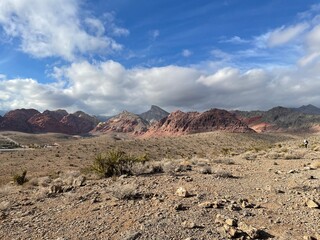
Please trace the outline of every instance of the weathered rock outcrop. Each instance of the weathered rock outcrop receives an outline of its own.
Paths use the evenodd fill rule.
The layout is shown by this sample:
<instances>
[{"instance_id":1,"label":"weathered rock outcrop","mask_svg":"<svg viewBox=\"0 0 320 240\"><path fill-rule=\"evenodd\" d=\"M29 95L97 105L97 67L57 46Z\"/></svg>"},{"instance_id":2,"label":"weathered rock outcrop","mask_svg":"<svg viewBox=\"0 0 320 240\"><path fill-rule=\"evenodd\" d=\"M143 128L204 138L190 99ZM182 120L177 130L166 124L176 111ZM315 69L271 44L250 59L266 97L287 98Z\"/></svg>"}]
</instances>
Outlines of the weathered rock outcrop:
<instances>
[{"instance_id":1,"label":"weathered rock outcrop","mask_svg":"<svg viewBox=\"0 0 320 240\"><path fill-rule=\"evenodd\" d=\"M235 115L227 111L218 109L212 109L202 113L196 112L189 112L185 113L181 111L177 111L172 113L167 117L159 121L160 122L151 127L147 134L148 135L179 135L193 133L197 133L214 131L219 130L231 132L255 132L241 121L237 119Z\"/></svg>"},{"instance_id":2,"label":"weathered rock outcrop","mask_svg":"<svg viewBox=\"0 0 320 240\"><path fill-rule=\"evenodd\" d=\"M18 131L31 133L32 131L32 127L28 122L29 119L33 116L39 113L37 110L33 109L18 109L16 110L10 111L3 116L0 123L0 131Z\"/></svg>"},{"instance_id":3,"label":"weathered rock outcrop","mask_svg":"<svg viewBox=\"0 0 320 240\"><path fill-rule=\"evenodd\" d=\"M317 113L317 108L311 105L303 106L299 108L287 108L279 106L271 109L267 111L254 111L250 112L240 111L235 111L236 116L241 120L247 123L250 127L258 132L318 132L320 124L320 117Z\"/></svg>"},{"instance_id":4,"label":"weathered rock outcrop","mask_svg":"<svg viewBox=\"0 0 320 240\"><path fill-rule=\"evenodd\" d=\"M98 121L97 119L86 114L82 112L78 112L71 114L64 110L60 110L52 111L47 110L42 113L34 109L19 109L8 112L4 117L0 118L0 131L15 131L31 133L41 133L50 132L72 134L84 134L89 132L97 125Z\"/></svg>"},{"instance_id":5,"label":"weathered rock outcrop","mask_svg":"<svg viewBox=\"0 0 320 240\"><path fill-rule=\"evenodd\" d=\"M145 120L137 115L126 111L123 111L123 112L111 118L105 122L101 123L100 122L92 132L101 133L114 132L127 133L131 133L135 135L139 135L145 133L148 129L149 123Z\"/></svg>"},{"instance_id":6,"label":"weathered rock outcrop","mask_svg":"<svg viewBox=\"0 0 320 240\"><path fill-rule=\"evenodd\" d=\"M149 110L146 112L139 114L140 117L146 120L150 123L161 120L169 115L169 113L157 106L153 105L152 105L150 110Z\"/></svg>"}]
</instances>

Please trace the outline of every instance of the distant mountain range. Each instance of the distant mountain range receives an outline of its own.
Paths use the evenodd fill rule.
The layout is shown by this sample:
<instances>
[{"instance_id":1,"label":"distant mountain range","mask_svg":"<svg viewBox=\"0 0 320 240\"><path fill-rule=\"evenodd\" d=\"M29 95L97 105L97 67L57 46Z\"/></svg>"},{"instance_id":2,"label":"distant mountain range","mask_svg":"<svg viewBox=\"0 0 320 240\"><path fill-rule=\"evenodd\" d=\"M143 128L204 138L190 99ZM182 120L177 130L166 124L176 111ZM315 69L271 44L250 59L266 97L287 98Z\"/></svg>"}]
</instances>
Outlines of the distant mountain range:
<instances>
[{"instance_id":1,"label":"distant mountain range","mask_svg":"<svg viewBox=\"0 0 320 240\"><path fill-rule=\"evenodd\" d=\"M136 114L125 111L115 116L103 119L92 116L80 111L73 113L69 113L64 110L51 111L47 110L42 113L34 109L19 109L10 111L0 117L0 131L17 131L31 133L40 133L51 132L71 134L71 135L92 133L96 134L119 133L124 133L136 136L142 135L147 136L179 135L212 131L245 132L320 132L320 109L312 105L303 106L296 108L275 107L267 111L228 111L220 109L212 109L201 113L197 112L186 112L178 111L169 113L157 106L152 105L150 110L140 114Z\"/></svg>"},{"instance_id":2,"label":"distant mountain range","mask_svg":"<svg viewBox=\"0 0 320 240\"><path fill-rule=\"evenodd\" d=\"M60 110L52 111L47 110L42 113L34 109L18 109L7 112L3 117L0 117L0 131L17 131L31 133L42 133L49 132L64 133L73 135L78 134L83 134L87 133L93 129L98 123L98 119L80 111L70 114L64 110Z\"/></svg>"},{"instance_id":3,"label":"distant mountain range","mask_svg":"<svg viewBox=\"0 0 320 240\"><path fill-rule=\"evenodd\" d=\"M242 121L248 124L248 126L258 132L317 132L320 125L320 109L312 105L308 105L297 108L293 108L277 107L271 109L267 111L234 111L237 117Z\"/></svg>"}]
</instances>

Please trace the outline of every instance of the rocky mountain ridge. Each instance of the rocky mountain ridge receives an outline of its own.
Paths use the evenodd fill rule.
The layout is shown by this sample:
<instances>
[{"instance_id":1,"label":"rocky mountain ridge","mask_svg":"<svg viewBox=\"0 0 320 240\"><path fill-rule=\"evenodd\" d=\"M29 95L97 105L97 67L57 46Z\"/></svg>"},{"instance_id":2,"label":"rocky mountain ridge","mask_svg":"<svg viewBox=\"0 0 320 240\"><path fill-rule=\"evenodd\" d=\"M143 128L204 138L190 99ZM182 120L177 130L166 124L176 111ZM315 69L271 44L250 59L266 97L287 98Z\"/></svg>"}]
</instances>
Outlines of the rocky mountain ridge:
<instances>
[{"instance_id":1,"label":"rocky mountain ridge","mask_svg":"<svg viewBox=\"0 0 320 240\"><path fill-rule=\"evenodd\" d=\"M144 133L148 130L149 124L149 122L137 115L133 113L131 113L127 111L123 111L123 112L111 118L104 122L100 122L92 131L94 133L107 133L111 132L126 133L130 133L134 135L140 135Z\"/></svg>"},{"instance_id":2,"label":"rocky mountain ridge","mask_svg":"<svg viewBox=\"0 0 320 240\"><path fill-rule=\"evenodd\" d=\"M225 110L217 109L212 109L202 113L196 112L186 112L178 111L171 113L168 117L164 118L150 128L146 135L178 135L194 133L208 132L220 130L220 131L237 132L254 132L245 123L238 119L237 119L235 115Z\"/></svg>"},{"instance_id":3,"label":"rocky mountain ridge","mask_svg":"<svg viewBox=\"0 0 320 240\"><path fill-rule=\"evenodd\" d=\"M303 106L296 108L275 107L267 111L229 111L218 109L212 109L201 113L197 112L186 112L178 111L169 113L159 107L152 105L150 110L144 113L136 114L125 111L101 123L97 117L89 115L81 111L76 112L71 114L64 110L51 111L47 110L42 113L34 109L19 109L7 112L2 118L0 115L0 131L17 131L31 133L40 133L51 132L71 134L104 133L120 133L131 134L135 136L174 135L178 135L212 131L247 132L253 130L259 132L319 132L320 128L320 109L312 105Z\"/></svg>"},{"instance_id":4,"label":"rocky mountain ridge","mask_svg":"<svg viewBox=\"0 0 320 240\"><path fill-rule=\"evenodd\" d=\"M42 113L34 109L19 109L7 112L4 116L0 118L0 131L16 131L30 133L43 133L50 132L70 134L72 135L79 134L83 134L87 133L93 129L98 123L97 119L83 112L78 112L71 114L64 110L60 110L52 111L47 110Z\"/></svg>"},{"instance_id":5,"label":"rocky mountain ridge","mask_svg":"<svg viewBox=\"0 0 320 240\"><path fill-rule=\"evenodd\" d=\"M320 115L317 113L320 109L312 105L304 106L298 108L287 108L279 106L271 109L267 111L234 111L237 117L242 121L246 123L253 129L258 132L313 132L318 131L320 124Z\"/></svg>"}]
</instances>

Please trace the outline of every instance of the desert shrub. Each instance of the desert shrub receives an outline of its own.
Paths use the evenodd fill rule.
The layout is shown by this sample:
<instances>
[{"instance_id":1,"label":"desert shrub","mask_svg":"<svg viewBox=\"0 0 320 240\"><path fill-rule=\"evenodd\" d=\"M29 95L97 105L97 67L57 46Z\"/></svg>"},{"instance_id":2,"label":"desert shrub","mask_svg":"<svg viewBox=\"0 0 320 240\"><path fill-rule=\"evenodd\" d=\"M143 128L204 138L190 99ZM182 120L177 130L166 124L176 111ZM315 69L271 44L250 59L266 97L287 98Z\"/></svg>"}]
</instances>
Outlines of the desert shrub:
<instances>
[{"instance_id":1,"label":"desert shrub","mask_svg":"<svg viewBox=\"0 0 320 240\"><path fill-rule=\"evenodd\" d=\"M286 153L284 157L286 160L295 159L299 159L303 158L302 154L298 153L288 153L287 154Z\"/></svg>"},{"instance_id":2,"label":"desert shrub","mask_svg":"<svg viewBox=\"0 0 320 240\"><path fill-rule=\"evenodd\" d=\"M226 159L219 159L213 160L213 162L219 164L234 165L235 164L234 160L228 158Z\"/></svg>"},{"instance_id":3,"label":"desert shrub","mask_svg":"<svg viewBox=\"0 0 320 240\"><path fill-rule=\"evenodd\" d=\"M115 149L117 150L111 150L107 152L104 154L98 154L95 158L93 163L90 168L93 171L99 175L103 177L108 177L117 176L125 174L127 174L131 175L132 173L132 169L133 165L140 163L144 164L145 162L149 160L147 156L145 155L141 156L137 156L129 155L122 151Z\"/></svg>"},{"instance_id":4,"label":"desert shrub","mask_svg":"<svg viewBox=\"0 0 320 240\"><path fill-rule=\"evenodd\" d=\"M125 184L127 185L123 185L115 187L114 188L112 191L112 195L118 199L123 200L132 200L141 198L141 193L138 192L137 187L136 185L132 184Z\"/></svg>"},{"instance_id":5,"label":"desert shrub","mask_svg":"<svg viewBox=\"0 0 320 240\"><path fill-rule=\"evenodd\" d=\"M212 168L209 166L204 166L199 169L199 173L204 174L212 174Z\"/></svg>"},{"instance_id":6,"label":"desert shrub","mask_svg":"<svg viewBox=\"0 0 320 240\"><path fill-rule=\"evenodd\" d=\"M215 177L220 178L237 178L230 172L225 171L223 170L219 170L221 171L217 171L214 173Z\"/></svg>"},{"instance_id":7,"label":"desert shrub","mask_svg":"<svg viewBox=\"0 0 320 240\"><path fill-rule=\"evenodd\" d=\"M23 174L15 174L13 177L14 184L15 183L19 185L22 185L28 181L26 177L27 172L26 170L21 173Z\"/></svg>"},{"instance_id":8,"label":"desert shrub","mask_svg":"<svg viewBox=\"0 0 320 240\"><path fill-rule=\"evenodd\" d=\"M255 154L245 154L244 158L249 161L252 161L256 159L257 157L257 155Z\"/></svg>"},{"instance_id":9,"label":"desert shrub","mask_svg":"<svg viewBox=\"0 0 320 240\"><path fill-rule=\"evenodd\" d=\"M222 154L224 155L228 155L231 151L231 149L229 148L222 148Z\"/></svg>"}]
</instances>

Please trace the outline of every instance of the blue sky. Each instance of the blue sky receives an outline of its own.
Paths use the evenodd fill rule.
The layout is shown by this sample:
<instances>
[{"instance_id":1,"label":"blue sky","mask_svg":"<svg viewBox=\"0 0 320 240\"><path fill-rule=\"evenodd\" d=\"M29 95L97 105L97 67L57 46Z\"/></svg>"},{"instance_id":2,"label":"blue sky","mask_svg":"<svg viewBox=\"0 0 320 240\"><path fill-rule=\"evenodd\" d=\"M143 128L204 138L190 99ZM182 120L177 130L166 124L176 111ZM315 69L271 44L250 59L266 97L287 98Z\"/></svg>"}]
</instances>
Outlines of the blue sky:
<instances>
[{"instance_id":1,"label":"blue sky","mask_svg":"<svg viewBox=\"0 0 320 240\"><path fill-rule=\"evenodd\" d=\"M167 0L116 0L0 0L0 110L7 110L19 108L35 108L41 111L62 108L71 111L82 110L92 114L115 114L125 109L137 113L146 111L153 103L169 111L180 109L185 111L204 110L211 108L240 109L249 110L259 109L263 110L279 105L291 107L309 104L320 106L320 96L317 90L320 86L320 5L318 1L284 0L273 1L237 0L214 1L204 0L193 1Z\"/></svg>"}]
</instances>

